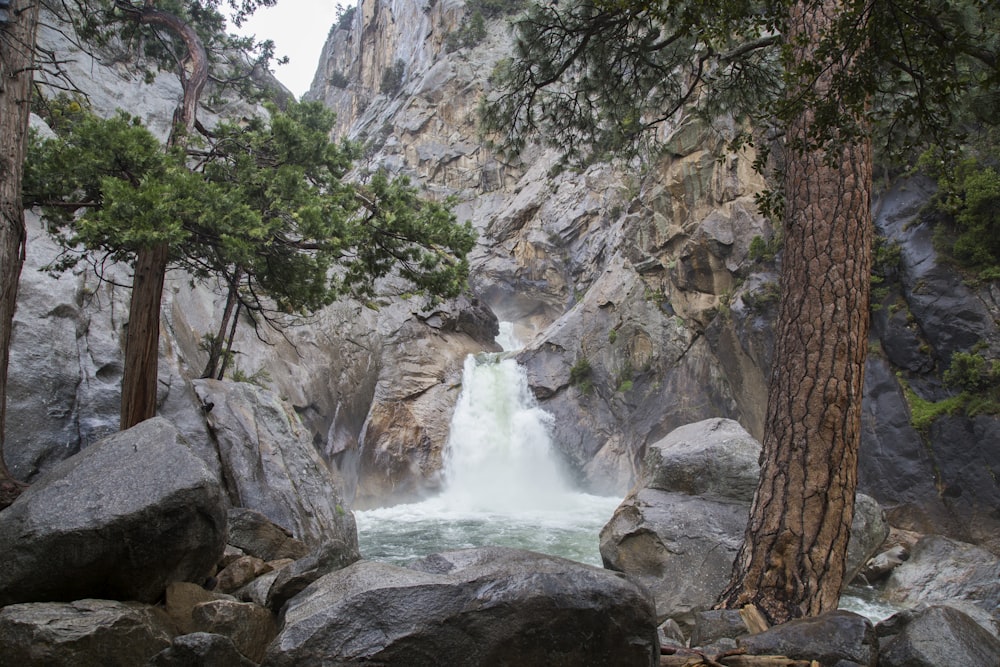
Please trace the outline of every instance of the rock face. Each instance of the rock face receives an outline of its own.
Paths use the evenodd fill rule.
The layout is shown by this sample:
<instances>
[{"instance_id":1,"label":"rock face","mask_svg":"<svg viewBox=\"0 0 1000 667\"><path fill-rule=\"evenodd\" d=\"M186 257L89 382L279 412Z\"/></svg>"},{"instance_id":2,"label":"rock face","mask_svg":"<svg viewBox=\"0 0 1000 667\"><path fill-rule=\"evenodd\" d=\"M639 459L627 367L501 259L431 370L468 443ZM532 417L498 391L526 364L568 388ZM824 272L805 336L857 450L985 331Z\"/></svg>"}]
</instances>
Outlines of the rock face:
<instances>
[{"instance_id":1,"label":"rock face","mask_svg":"<svg viewBox=\"0 0 1000 667\"><path fill-rule=\"evenodd\" d=\"M448 664L601 665L653 665L658 649L652 604L643 590L620 575L568 561L514 549L487 548L434 555L405 568L365 560L319 579L290 602L284 614L285 625L261 664L270 667L302 664L371 662L383 664L432 665Z\"/></svg>"},{"instance_id":2,"label":"rock face","mask_svg":"<svg viewBox=\"0 0 1000 667\"><path fill-rule=\"evenodd\" d=\"M743 539L751 501L758 477L760 444L734 420L709 419L677 429L648 448L637 486L625 499L600 534L600 548L605 567L630 574L654 593L659 620L669 618L691 625L693 613L711 608L729 579L737 551ZM889 529L876 502L859 495L848 555L848 581L885 539Z\"/></svg>"},{"instance_id":3,"label":"rock face","mask_svg":"<svg viewBox=\"0 0 1000 667\"><path fill-rule=\"evenodd\" d=\"M194 381L195 389L206 411L208 424L217 443L223 474L230 492L240 507L258 511L308 545L317 545L327 538L356 539L354 516L345 508L346 502L341 496L339 476L320 456L313 445L311 435L302 426L297 416L289 412L273 393L248 383L231 383L208 380Z\"/></svg>"},{"instance_id":4,"label":"rock face","mask_svg":"<svg viewBox=\"0 0 1000 667\"><path fill-rule=\"evenodd\" d=\"M99 442L51 469L0 515L0 605L51 600L74 600L89 597L154 602L171 581L203 581L210 573L225 547L225 510L219 484L170 423L156 417Z\"/></svg>"}]
</instances>

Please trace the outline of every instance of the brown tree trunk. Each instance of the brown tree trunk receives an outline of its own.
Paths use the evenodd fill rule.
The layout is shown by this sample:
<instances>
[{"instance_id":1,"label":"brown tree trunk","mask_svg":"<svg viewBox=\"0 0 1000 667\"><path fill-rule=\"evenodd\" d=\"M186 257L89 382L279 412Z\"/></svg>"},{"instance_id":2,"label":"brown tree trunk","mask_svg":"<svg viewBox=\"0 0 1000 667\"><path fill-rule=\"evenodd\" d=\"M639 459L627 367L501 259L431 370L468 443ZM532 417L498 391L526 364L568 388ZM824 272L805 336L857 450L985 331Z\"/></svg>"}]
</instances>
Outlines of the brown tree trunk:
<instances>
[{"instance_id":1,"label":"brown tree trunk","mask_svg":"<svg viewBox=\"0 0 1000 667\"><path fill-rule=\"evenodd\" d=\"M38 13L38 3L30 0L14 0L9 10L9 22L0 24L0 509L10 504L23 487L10 473L2 457L5 428L6 402L9 356L19 280L25 256L26 232L21 195L24 156L26 152Z\"/></svg>"},{"instance_id":2,"label":"brown tree trunk","mask_svg":"<svg viewBox=\"0 0 1000 667\"><path fill-rule=\"evenodd\" d=\"M227 294L227 299L217 335L211 341L209 352L209 358L201 378L213 378L219 373L218 379L222 379L219 367L225 344L225 340L230 321L238 301L238 290L242 273L240 269L236 269L230 282Z\"/></svg>"},{"instance_id":3,"label":"brown tree trunk","mask_svg":"<svg viewBox=\"0 0 1000 667\"><path fill-rule=\"evenodd\" d=\"M139 251L136 262L126 342L120 427L124 430L154 416L156 412L156 392L158 380L158 340L160 325L160 304L170 248L162 244ZM189 56L179 72L183 88L183 98L174 113L172 132L168 140L168 146L185 146L194 127L198 102L208 76L207 57L202 42L192 27L174 15L147 6L130 12L136 22L156 26L173 32L184 41Z\"/></svg>"},{"instance_id":4,"label":"brown tree trunk","mask_svg":"<svg viewBox=\"0 0 1000 667\"><path fill-rule=\"evenodd\" d=\"M856 488L862 390L869 321L871 144L865 140L825 149L788 151L784 184L786 203L780 308L764 435L761 474L744 540L735 562L732 580L720 599L720 605L732 608L755 604L772 623L836 609L841 591ZM813 3L798 2L791 10L788 41L795 46L796 64L815 56L810 50L820 31L832 21L840 3L836 0ZM813 118L807 111L789 126L787 141L792 146L805 137ZM815 84L822 94L840 63L835 63Z\"/></svg>"}]
</instances>

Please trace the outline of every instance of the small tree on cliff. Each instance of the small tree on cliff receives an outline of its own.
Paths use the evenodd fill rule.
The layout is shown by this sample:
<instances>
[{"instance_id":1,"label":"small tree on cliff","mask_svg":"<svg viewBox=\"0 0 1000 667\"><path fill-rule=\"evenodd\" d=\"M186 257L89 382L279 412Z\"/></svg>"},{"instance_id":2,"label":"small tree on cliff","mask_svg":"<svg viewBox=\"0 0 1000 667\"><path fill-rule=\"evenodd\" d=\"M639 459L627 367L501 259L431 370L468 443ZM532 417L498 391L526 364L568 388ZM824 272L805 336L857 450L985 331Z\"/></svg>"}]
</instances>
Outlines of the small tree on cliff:
<instances>
[{"instance_id":1,"label":"small tree on cliff","mask_svg":"<svg viewBox=\"0 0 1000 667\"><path fill-rule=\"evenodd\" d=\"M475 240L469 224L459 226L445 205L423 199L405 179L390 179L380 171L357 183L343 180L359 150L354 145L329 141L335 115L318 103L291 104L283 112L272 106L270 118L223 124L213 130L207 147L193 152L175 148L167 153L139 122L123 113L106 121L84 113L69 123L60 137L37 143L29 153L25 193L26 203L38 204L57 230L71 264L82 256L135 263L149 247L164 247L165 265L183 268L196 278L217 278L230 288L218 338L213 343L206 375L215 375L222 354L221 339L234 324L239 307L264 315L315 310L344 295L372 294L376 280L394 271L423 293L439 297L455 297L464 286L468 268L464 258Z\"/></svg>"},{"instance_id":2,"label":"small tree on cliff","mask_svg":"<svg viewBox=\"0 0 1000 667\"><path fill-rule=\"evenodd\" d=\"M754 604L774 623L836 608L843 582L845 555L853 511L864 365L867 346L870 268L872 137L905 152L922 140L951 144L958 129L955 100L1000 86L996 60L998 11L987 3L941 0L871 2L848 0L715 0L708 2L629 0L573 0L536 6L516 23L516 55L496 72L497 91L484 108L485 125L504 147L518 149L538 129L552 143L572 153L604 153L636 143L645 132L691 108L710 116L724 109L758 131L735 143L752 144L760 135L778 137L778 191L760 199L764 211L779 214L784 225L781 298L763 444L761 475L743 545L719 604L731 607ZM757 140L758 166L766 163L768 143Z\"/></svg>"},{"instance_id":3,"label":"small tree on cliff","mask_svg":"<svg viewBox=\"0 0 1000 667\"><path fill-rule=\"evenodd\" d=\"M0 509L10 503L23 486L14 480L2 458L10 342L20 274L25 255L26 231L21 200L22 169L28 134L28 123L33 75L39 67L51 67L50 73L60 74L59 55L51 53L40 54L35 41L41 7L73 24L82 39L92 43L106 43L123 35L121 16L112 15L115 5L127 10L133 18L145 13L149 21L138 20L140 24L169 26L159 20L165 17L155 9L153 0L146 2L141 12L129 3L104 0L64 0L48 3L26 0L13 0L0 19L0 149L0 298ZM231 59L224 71L231 74L235 68L249 74L258 66L265 66L273 54L273 44L266 43L258 50L251 39L223 40L220 51L232 55L235 50L258 52L260 57ZM195 0L174 8L185 12L194 22L219 34L222 18L215 10L223 0ZM237 23L260 6L272 6L276 0L229 0L228 4ZM146 46L164 56L172 55L168 40L153 39L145 42ZM182 71L182 82L193 84L199 79L199 69L194 67L190 78ZM247 83L248 75L227 76L235 84ZM185 85L185 93L200 92L200 87Z\"/></svg>"},{"instance_id":4,"label":"small tree on cliff","mask_svg":"<svg viewBox=\"0 0 1000 667\"><path fill-rule=\"evenodd\" d=\"M62 207L80 204L88 207L89 232L85 222L70 238L90 248L127 254L134 267L122 389L121 428L127 428L155 414L160 305L165 273L172 259L198 257L202 271L221 273L237 299L241 280L265 287L287 308L312 308L397 268L420 287L441 295L454 294L465 279L464 254L473 241L469 227L458 227L444 206L421 201L405 181L392 181L378 174L363 186L350 188L339 182L350 162L347 152L334 156L328 137L333 118L312 104L277 115L266 131L258 121L245 133L224 126L195 175L187 166L187 155L199 149L197 110L209 73L210 58L204 41L219 29L218 0L195 2L134 3L118 0L112 4L94 3L104 11L82 23L100 41L105 41L101 27L118 20L155 33L145 42L147 53L174 57L184 94L175 112L164 164L154 165L146 177L127 172L105 175L93 197L79 199L81 189L64 189ZM107 148L89 140L86 133L98 127L86 121L70 140L100 153ZM42 184L35 197L53 206L53 189ZM274 0L230 3L244 13ZM206 238L217 232L219 238L207 241L213 252L203 252ZM341 269L322 276L334 261ZM209 352L219 355L217 344Z\"/></svg>"}]
</instances>

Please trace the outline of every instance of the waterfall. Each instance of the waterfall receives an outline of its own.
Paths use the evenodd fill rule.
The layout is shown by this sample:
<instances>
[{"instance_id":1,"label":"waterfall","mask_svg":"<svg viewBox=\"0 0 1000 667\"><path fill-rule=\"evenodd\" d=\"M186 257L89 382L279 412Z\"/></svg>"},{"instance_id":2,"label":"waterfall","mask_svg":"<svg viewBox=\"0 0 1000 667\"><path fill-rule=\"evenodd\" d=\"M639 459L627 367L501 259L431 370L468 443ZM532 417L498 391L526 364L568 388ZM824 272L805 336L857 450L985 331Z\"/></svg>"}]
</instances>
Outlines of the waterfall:
<instances>
[{"instance_id":1,"label":"waterfall","mask_svg":"<svg viewBox=\"0 0 1000 667\"><path fill-rule=\"evenodd\" d=\"M404 562L435 551L493 544L522 547L599 565L597 535L621 499L589 495L574 489L556 454L551 438L553 417L539 406L529 387L524 368L508 355L486 353L467 357L464 365L462 387L451 422L449 439L444 452L444 481L442 493L422 502L356 512L362 551L364 557ZM507 352L521 348L509 323L503 323L497 341Z\"/></svg>"},{"instance_id":2,"label":"waterfall","mask_svg":"<svg viewBox=\"0 0 1000 667\"><path fill-rule=\"evenodd\" d=\"M441 499L443 504L456 510L491 512L505 514L561 507L574 495L553 450L551 439L552 416L539 407L528 385L524 368L513 359L491 354L468 356L464 365L462 390L451 421L450 436L445 452L444 490ZM506 350L521 347L512 336L510 324L506 323L497 339Z\"/></svg>"}]
</instances>

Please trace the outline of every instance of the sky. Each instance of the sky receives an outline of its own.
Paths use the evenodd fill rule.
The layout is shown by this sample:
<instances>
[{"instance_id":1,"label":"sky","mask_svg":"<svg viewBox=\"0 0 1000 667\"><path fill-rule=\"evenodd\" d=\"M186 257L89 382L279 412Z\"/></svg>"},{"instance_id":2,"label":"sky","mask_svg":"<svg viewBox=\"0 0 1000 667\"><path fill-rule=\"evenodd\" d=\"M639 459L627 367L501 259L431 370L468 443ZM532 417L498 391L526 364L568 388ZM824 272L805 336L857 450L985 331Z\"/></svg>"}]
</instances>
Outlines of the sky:
<instances>
[{"instance_id":1,"label":"sky","mask_svg":"<svg viewBox=\"0 0 1000 667\"><path fill-rule=\"evenodd\" d=\"M258 40L272 39L276 46L276 57L289 56L290 62L286 65L274 65L273 69L276 77L299 99L309 89L318 64L319 58L330 28L336 20L337 0L279 0L275 6L259 9L239 30L232 25L230 29L242 35L255 34ZM340 0L341 4L354 4L349 0Z\"/></svg>"}]
</instances>

